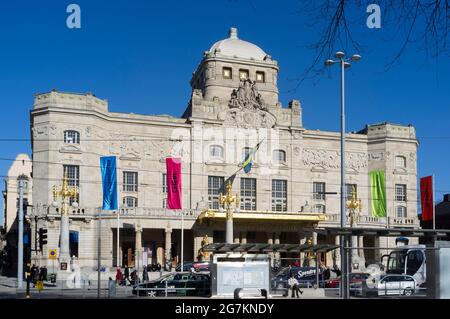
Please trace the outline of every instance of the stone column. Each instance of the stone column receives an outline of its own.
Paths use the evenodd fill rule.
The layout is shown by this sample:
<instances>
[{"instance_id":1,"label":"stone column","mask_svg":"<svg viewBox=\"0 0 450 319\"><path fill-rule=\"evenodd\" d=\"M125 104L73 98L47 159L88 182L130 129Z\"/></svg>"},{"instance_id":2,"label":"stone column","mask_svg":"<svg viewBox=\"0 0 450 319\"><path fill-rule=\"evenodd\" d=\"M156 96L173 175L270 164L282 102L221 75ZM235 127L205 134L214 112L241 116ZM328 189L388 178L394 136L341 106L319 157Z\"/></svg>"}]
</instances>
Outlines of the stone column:
<instances>
[{"instance_id":1,"label":"stone column","mask_svg":"<svg viewBox=\"0 0 450 319\"><path fill-rule=\"evenodd\" d=\"M358 236L358 240L359 256L362 258L364 258L364 249L363 251L364 243L364 237L362 236Z\"/></svg>"},{"instance_id":2,"label":"stone column","mask_svg":"<svg viewBox=\"0 0 450 319\"><path fill-rule=\"evenodd\" d=\"M280 244L280 232L275 232L274 235L274 244ZM274 255L274 259L276 264L280 265L280 254L279 252L275 252Z\"/></svg>"},{"instance_id":3,"label":"stone column","mask_svg":"<svg viewBox=\"0 0 450 319\"><path fill-rule=\"evenodd\" d=\"M142 245L142 228L140 225L136 225L135 228L135 267L138 272L140 272L142 263L142 254L143 250Z\"/></svg>"},{"instance_id":4,"label":"stone column","mask_svg":"<svg viewBox=\"0 0 450 319\"><path fill-rule=\"evenodd\" d=\"M299 243L300 245L304 245L306 242L306 237L303 231L299 232ZM300 252L300 265L303 266L305 255L305 253L304 252Z\"/></svg>"},{"instance_id":5,"label":"stone column","mask_svg":"<svg viewBox=\"0 0 450 319\"><path fill-rule=\"evenodd\" d=\"M268 238L267 243L271 245L273 244L273 234L272 232L268 232L267 237L268 235ZM270 258L271 267L275 266L274 265L274 254L273 252L269 252L269 254L268 254Z\"/></svg>"},{"instance_id":6,"label":"stone column","mask_svg":"<svg viewBox=\"0 0 450 319\"><path fill-rule=\"evenodd\" d=\"M171 267L172 267L171 262L171 249L172 239L171 237L172 233L172 229L170 228L166 228L165 231L165 260L166 270L170 271Z\"/></svg>"},{"instance_id":7,"label":"stone column","mask_svg":"<svg viewBox=\"0 0 450 319\"><path fill-rule=\"evenodd\" d=\"M242 244L246 244L247 242L247 233L248 232L245 231L241 232L241 242Z\"/></svg>"},{"instance_id":8,"label":"stone column","mask_svg":"<svg viewBox=\"0 0 450 319\"><path fill-rule=\"evenodd\" d=\"M338 248L333 251L334 256L333 261L333 267L336 266L338 266L340 268L341 263L340 250L339 248ZM335 236L335 245L340 245L340 236Z\"/></svg>"}]
</instances>

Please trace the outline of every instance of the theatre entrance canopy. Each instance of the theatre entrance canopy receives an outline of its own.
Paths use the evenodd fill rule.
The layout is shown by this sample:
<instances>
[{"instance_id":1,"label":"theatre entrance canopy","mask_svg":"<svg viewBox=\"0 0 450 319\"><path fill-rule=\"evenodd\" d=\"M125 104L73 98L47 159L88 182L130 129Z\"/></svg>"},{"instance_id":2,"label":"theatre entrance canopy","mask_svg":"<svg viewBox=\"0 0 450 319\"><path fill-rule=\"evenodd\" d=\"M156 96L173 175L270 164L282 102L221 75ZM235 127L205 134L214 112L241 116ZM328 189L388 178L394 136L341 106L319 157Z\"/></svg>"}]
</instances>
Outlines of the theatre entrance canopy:
<instances>
[{"instance_id":1,"label":"theatre entrance canopy","mask_svg":"<svg viewBox=\"0 0 450 319\"><path fill-rule=\"evenodd\" d=\"M241 211L237 213L233 213L233 223L237 226L242 223L247 223L249 222L257 224L285 224L294 225L298 227L314 227L321 221L326 221L326 215L319 213L291 212L281 212L259 211ZM226 215L226 211L206 210L200 214L198 218L201 223L207 222L208 223L217 223L215 222L225 223Z\"/></svg>"}]
</instances>

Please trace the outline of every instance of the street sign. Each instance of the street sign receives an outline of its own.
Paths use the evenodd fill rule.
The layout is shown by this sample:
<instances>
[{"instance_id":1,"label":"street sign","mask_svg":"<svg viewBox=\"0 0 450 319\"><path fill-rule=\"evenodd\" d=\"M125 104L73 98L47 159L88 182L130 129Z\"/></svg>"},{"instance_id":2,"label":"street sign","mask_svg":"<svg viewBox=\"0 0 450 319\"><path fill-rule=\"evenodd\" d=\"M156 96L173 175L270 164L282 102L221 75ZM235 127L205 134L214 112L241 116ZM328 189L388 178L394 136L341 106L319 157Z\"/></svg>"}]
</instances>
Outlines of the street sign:
<instances>
[{"instance_id":1,"label":"street sign","mask_svg":"<svg viewBox=\"0 0 450 319\"><path fill-rule=\"evenodd\" d=\"M47 258L52 259L54 260L57 259L57 251L56 249L53 249L49 250L49 257Z\"/></svg>"}]
</instances>

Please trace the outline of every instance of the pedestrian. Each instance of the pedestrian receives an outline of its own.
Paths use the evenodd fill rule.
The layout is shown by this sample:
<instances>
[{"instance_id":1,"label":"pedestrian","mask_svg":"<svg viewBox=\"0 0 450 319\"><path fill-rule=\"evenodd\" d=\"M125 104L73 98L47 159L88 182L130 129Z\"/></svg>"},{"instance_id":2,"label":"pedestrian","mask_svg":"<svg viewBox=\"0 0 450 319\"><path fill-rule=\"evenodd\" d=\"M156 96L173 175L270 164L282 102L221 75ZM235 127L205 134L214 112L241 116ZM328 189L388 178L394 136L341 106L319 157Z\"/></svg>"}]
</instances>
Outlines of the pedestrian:
<instances>
[{"instance_id":1,"label":"pedestrian","mask_svg":"<svg viewBox=\"0 0 450 319\"><path fill-rule=\"evenodd\" d=\"M127 281L130 282L131 285L130 276L130 274L128 266L126 264L124 272L125 282L125 286L127 286Z\"/></svg>"},{"instance_id":2,"label":"pedestrian","mask_svg":"<svg viewBox=\"0 0 450 319\"><path fill-rule=\"evenodd\" d=\"M290 297L294 298L294 293L297 298L299 298L299 291L301 295L304 292L299 289L299 283L297 279L295 278L293 273L291 273L288 281L288 285L291 287L292 291L292 296Z\"/></svg>"},{"instance_id":3,"label":"pedestrian","mask_svg":"<svg viewBox=\"0 0 450 319\"><path fill-rule=\"evenodd\" d=\"M43 269L43 280L46 281L47 281L47 277L48 271L46 266L44 266Z\"/></svg>"},{"instance_id":4,"label":"pedestrian","mask_svg":"<svg viewBox=\"0 0 450 319\"><path fill-rule=\"evenodd\" d=\"M294 267L300 267L300 264L298 260L295 260L292 265Z\"/></svg>"},{"instance_id":5,"label":"pedestrian","mask_svg":"<svg viewBox=\"0 0 450 319\"><path fill-rule=\"evenodd\" d=\"M120 267L118 267L116 271L116 275L115 280L116 278L116 283L120 285L122 282L123 278L122 273Z\"/></svg>"},{"instance_id":6,"label":"pedestrian","mask_svg":"<svg viewBox=\"0 0 450 319\"><path fill-rule=\"evenodd\" d=\"M44 267L41 267L39 274L39 281L43 281L44 279Z\"/></svg>"},{"instance_id":7,"label":"pedestrian","mask_svg":"<svg viewBox=\"0 0 450 319\"><path fill-rule=\"evenodd\" d=\"M334 268L333 270L336 274L337 277L340 277L341 275L341 271L336 264L335 266L334 264Z\"/></svg>"},{"instance_id":8,"label":"pedestrian","mask_svg":"<svg viewBox=\"0 0 450 319\"><path fill-rule=\"evenodd\" d=\"M145 282L149 280L148 271L147 272L147 267L143 267L143 275L142 279L143 277L143 282Z\"/></svg>"},{"instance_id":9,"label":"pedestrian","mask_svg":"<svg viewBox=\"0 0 450 319\"><path fill-rule=\"evenodd\" d=\"M329 266L327 267L326 268L323 273L324 280L329 280L330 278L330 268Z\"/></svg>"}]
</instances>

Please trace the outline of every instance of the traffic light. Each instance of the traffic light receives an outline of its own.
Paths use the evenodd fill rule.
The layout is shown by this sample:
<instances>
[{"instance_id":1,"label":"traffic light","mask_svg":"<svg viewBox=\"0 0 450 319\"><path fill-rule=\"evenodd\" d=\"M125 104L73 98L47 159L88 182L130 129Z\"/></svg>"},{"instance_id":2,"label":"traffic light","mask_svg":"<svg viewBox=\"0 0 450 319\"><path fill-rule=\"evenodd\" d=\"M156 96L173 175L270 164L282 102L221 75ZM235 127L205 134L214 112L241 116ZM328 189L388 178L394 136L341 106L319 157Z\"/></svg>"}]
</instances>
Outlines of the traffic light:
<instances>
[{"instance_id":1,"label":"traffic light","mask_svg":"<svg viewBox=\"0 0 450 319\"><path fill-rule=\"evenodd\" d=\"M47 244L47 234L48 230L46 229L40 228L39 231L39 244L41 252L43 248L43 246Z\"/></svg>"}]
</instances>

